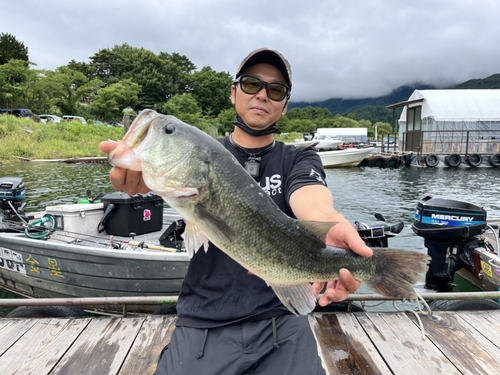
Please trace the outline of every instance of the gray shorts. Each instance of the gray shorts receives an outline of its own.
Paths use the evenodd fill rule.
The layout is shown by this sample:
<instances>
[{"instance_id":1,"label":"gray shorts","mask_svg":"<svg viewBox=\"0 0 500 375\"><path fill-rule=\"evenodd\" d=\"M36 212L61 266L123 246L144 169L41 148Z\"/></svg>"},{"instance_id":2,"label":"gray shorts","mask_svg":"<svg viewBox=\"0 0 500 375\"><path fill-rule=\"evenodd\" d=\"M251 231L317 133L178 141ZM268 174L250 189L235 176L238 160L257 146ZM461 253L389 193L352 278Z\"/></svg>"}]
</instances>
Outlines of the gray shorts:
<instances>
[{"instance_id":1,"label":"gray shorts","mask_svg":"<svg viewBox=\"0 0 500 375\"><path fill-rule=\"evenodd\" d=\"M251 322L235 323L228 326L208 329L201 329L185 327L176 327L174 331L170 342L161 353L155 375L191 375L195 374L212 375L241 375L245 374L278 375L282 374L293 375L324 375L325 373L318 355L317 345L306 316L283 315L273 319Z\"/></svg>"}]
</instances>

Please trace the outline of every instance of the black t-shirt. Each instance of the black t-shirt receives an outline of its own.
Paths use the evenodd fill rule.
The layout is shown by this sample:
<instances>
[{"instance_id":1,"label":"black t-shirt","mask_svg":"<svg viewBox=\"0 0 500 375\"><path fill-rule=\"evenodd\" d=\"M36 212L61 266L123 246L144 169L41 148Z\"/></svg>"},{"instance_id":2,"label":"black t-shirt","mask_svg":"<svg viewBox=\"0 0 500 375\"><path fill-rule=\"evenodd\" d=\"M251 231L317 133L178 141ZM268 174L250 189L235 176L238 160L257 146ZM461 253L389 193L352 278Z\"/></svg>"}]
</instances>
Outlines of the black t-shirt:
<instances>
[{"instance_id":1,"label":"black t-shirt","mask_svg":"<svg viewBox=\"0 0 500 375\"><path fill-rule=\"evenodd\" d=\"M177 307L177 325L198 328L211 328L225 325L244 320L258 320L289 313L276 296L273 290L259 276L249 275L248 271L216 247L210 243L208 251L197 251L191 260L182 286ZM284 213L294 218L294 216L289 204L290 195L299 188L308 185L325 184L325 175L320 158L312 148L298 148L276 141L272 149L247 150L259 158L259 175L254 178ZM228 136L220 141L237 159L243 166L248 160L249 154L231 143ZM257 232L260 228L254 228Z\"/></svg>"}]
</instances>

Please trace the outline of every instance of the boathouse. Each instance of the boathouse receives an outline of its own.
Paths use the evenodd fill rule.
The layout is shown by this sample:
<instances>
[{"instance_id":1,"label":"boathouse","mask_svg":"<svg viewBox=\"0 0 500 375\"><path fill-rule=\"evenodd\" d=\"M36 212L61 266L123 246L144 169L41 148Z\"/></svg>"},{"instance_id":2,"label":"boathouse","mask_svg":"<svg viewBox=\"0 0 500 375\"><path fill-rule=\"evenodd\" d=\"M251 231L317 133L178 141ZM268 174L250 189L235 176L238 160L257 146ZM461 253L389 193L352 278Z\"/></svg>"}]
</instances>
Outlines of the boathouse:
<instances>
[{"instance_id":1,"label":"boathouse","mask_svg":"<svg viewBox=\"0 0 500 375\"><path fill-rule=\"evenodd\" d=\"M456 167L462 165L473 167L481 165L496 167L500 165L500 90L415 90L407 101L387 106L392 109L403 107L396 129L399 136L399 150L412 154L412 158L407 158L407 163L431 167L438 166Z\"/></svg>"}]
</instances>

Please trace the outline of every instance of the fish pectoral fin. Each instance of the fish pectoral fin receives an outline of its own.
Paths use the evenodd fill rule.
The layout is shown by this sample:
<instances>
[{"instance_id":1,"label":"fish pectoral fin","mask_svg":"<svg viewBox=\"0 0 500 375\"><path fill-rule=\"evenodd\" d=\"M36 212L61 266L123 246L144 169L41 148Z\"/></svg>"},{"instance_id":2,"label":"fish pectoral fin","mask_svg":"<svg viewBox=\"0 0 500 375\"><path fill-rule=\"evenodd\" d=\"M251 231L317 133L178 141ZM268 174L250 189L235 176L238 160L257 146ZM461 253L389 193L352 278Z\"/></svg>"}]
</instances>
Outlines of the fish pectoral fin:
<instances>
[{"instance_id":1,"label":"fish pectoral fin","mask_svg":"<svg viewBox=\"0 0 500 375\"><path fill-rule=\"evenodd\" d=\"M203 233L198 230L196 226L190 223L187 223L184 233L182 234L185 244L185 249L191 259L196 252L203 244L205 252L208 250L208 239Z\"/></svg>"},{"instance_id":2,"label":"fish pectoral fin","mask_svg":"<svg viewBox=\"0 0 500 375\"><path fill-rule=\"evenodd\" d=\"M316 305L316 296L313 290L312 284L306 283L293 285L268 283L282 303L286 307L293 313L296 315L300 314L305 315L313 311Z\"/></svg>"},{"instance_id":3,"label":"fish pectoral fin","mask_svg":"<svg viewBox=\"0 0 500 375\"><path fill-rule=\"evenodd\" d=\"M326 237L327 234L330 229L337 224L339 223L337 222L325 222L315 221L301 220L297 220L298 224L312 233L323 241L325 241Z\"/></svg>"},{"instance_id":4,"label":"fish pectoral fin","mask_svg":"<svg viewBox=\"0 0 500 375\"><path fill-rule=\"evenodd\" d=\"M214 243L225 243L233 241L235 237L235 235L233 231L227 224L224 220L210 212L203 206L200 204L196 206L196 215L203 223L204 232L209 239Z\"/></svg>"}]
</instances>

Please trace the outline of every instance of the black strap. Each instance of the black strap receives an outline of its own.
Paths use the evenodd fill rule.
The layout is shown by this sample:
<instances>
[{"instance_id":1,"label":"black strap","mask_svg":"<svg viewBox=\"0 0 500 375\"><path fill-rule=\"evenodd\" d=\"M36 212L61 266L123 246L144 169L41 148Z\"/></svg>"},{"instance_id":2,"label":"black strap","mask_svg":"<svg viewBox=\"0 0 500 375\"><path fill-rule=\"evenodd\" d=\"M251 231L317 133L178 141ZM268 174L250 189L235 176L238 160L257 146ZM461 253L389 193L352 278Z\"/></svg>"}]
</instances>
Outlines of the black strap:
<instances>
[{"instance_id":1,"label":"black strap","mask_svg":"<svg viewBox=\"0 0 500 375\"><path fill-rule=\"evenodd\" d=\"M101 233L105 231L106 229L106 223L109 219L111 216L113 212L115 207L114 204L110 203L107 207L97 227L98 234L99 233Z\"/></svg>"}]
</instances>

